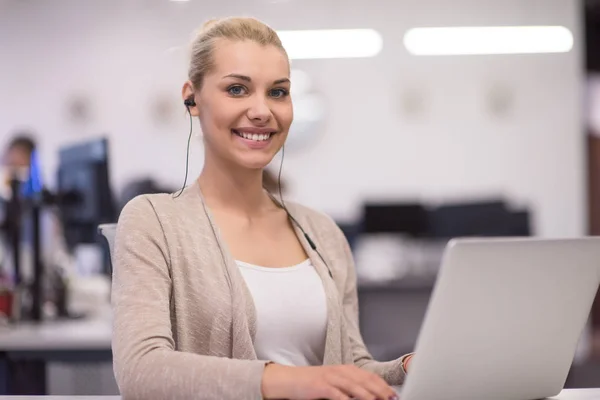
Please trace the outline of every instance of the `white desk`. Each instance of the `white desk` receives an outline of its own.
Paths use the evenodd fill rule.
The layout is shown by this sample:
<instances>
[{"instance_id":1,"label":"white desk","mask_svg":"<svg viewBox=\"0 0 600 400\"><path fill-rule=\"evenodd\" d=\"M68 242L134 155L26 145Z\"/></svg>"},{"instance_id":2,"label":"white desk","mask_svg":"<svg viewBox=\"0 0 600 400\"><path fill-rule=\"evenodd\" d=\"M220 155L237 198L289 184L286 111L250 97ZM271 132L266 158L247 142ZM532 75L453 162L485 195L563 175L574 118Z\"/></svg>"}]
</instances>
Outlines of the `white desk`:
<instances>
[{"instance_id":1,"label":"white desk","mask_svg":"<svg viewBox=\"0 0 600 400\"><path fill-rule=\"evenodd\" d=\"M65 321L52 321L41 324L25 323L14 326L0 327L0 351L9 355L27 356L29 354L34 357L41 357L49 359L63 358L67 354L69 359L80 359L90 356L96 357L100 353L110 356L111 342L111 322L110 315L106 314L97 318ZM574 389L563 391L559 396L550 398L554 400L600 400L600 389ZM22 397L0 396L0 400L9 399L34 400L58 400L62 399L73 400L120 400L119 396L29 396Z\"/></svg>"},{"instance_id":2,"label":"white desk","mask_svg":"<svg viewBox=\"0 0 600 400\"><path fill-rule=\"evenodd\" d=\"M59 393L82 394L86 393L105 394L114 394L118 393L112 372L112 359L111 344L112 326L110 312L104 312L93 318L85 318L73 320L65 320L47 321L42 323L24 322L14 325L0 326L0 359L6 361L7 369L6 379L1 385L7 393L17 389L9 382L22 382L22 380L11 380L11 376L25 376L21 365L33 361L40 366L28 371L35 383L34 393L45 393L50 394Z\"/></svg>"},{"instance_id":3,"label":"white desk","mask_svg":"<svg viewBox=\"0 0 600 400\"><path fill-rule=\"evenodd\" d=\"M42 351L49 350L53 351L68 350L110 350L112 329L110 316L105 315L95 318L85 318L77 320L62 320L39 323L25 322L14 325L0 327L0 351Z\"/></svg>"},{"instance_id":4,"label":"white desk","mask_svg":"<svg viewBox=\"0 0 600 400\"><path fill-rule=\"evenodd\" d=\"M548 398L545 400L600 400L600 388L596 389L566 389L562 391L559 395L554 397ZM399 398L402 399L401 391ZM4 399L0 396L0 400Z\"/></svg>"},{"instance_id":5,"label":"white desk","mask_svg":"<svg viewBox=\"0 0 600 400\"><path fill-rule=\"evenodd\" d=\"M14 400L121 400L121 396L0 396L0 400L5 400L9 399Z\"/></svg>"},{"instance_id":6,"label":"white desk","mask_svg":"<svg viewBox=\"0 0 600 400\"><path fill-rule=\"evenodd\" d=\"M550 398L550 399L555 400L595 400L600 399L600 389L566 389L561 392L558 396Z\"/></svg>"}]
</instances>

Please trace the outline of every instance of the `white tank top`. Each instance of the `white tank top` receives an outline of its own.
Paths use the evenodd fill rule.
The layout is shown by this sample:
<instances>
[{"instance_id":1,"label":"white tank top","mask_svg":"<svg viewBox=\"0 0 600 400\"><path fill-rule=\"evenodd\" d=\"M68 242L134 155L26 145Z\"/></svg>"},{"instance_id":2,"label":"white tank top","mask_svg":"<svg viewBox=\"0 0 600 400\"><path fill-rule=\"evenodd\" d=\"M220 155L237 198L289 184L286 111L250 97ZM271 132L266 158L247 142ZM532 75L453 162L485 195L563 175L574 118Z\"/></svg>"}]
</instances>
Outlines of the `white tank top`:
<instances>
[{"instance_id":1,"label":"white tank top","mask_svg":"<svg viewBox=\"0 0 600 400\"><path fill-rule=\"evenodd\" d=\"M240 261L236 262L253 297L257 316L257 327L254 345L258 359L268 360L284 365L299 366L322 365L323 361L327 322L327 311L326 298L321 280L309 259L299 264L291 267L272 268L256 266Z\"/></svg>"}]
</instances>

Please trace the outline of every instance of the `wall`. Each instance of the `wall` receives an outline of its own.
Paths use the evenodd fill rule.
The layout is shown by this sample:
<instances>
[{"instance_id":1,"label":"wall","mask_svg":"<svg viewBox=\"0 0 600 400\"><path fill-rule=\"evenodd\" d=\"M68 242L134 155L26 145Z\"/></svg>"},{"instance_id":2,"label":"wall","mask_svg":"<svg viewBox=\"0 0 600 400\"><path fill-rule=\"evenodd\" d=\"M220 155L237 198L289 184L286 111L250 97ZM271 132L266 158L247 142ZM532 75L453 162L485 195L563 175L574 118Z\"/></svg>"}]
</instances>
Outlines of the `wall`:
<instances>
[{"instance_id":1,"label":"wall","mask_svg":"<svg viewBox=\"0 0 600 400\"><path fill-rule=\"evenodd\" d=\"M113 154L112 172L117 189L131 178L150 172L164 183L179 185L183 178L185 148L189 123L180 104L180 87L185 78L185 52L180 48L205 18L233 14L255 15L279 29L370 27L382 32L385 49L373 59L295 61L293 66L309 73L327 105L327 120L318 143L302 151L286 153L284 171L292 189L291 196L342 220L355 217L364 198L417 198L430 201L469 196L504 195L518 203L535 207L535 231L544 236L570 236L584 233L585 223L581 43L579 2L558 0L513 0L399 1L269 0L173 3L165 0L91 1L0 0L0 140L17 126L31 126L41 135L42 155L50 182L57 160L55 152L59 145L104 133L110 135ZM575 34L575 47L569 54L427 58L411 57L402 46L403 32L415 26L466 25L529 25L566 25ZM88 120L72 120L66 104L79 96L92 101ZM203 151L197 139L192 151L191 176L200 172ZM507 112L491 111L494 100L509 99Z\"/></svg>"}]
</instances>

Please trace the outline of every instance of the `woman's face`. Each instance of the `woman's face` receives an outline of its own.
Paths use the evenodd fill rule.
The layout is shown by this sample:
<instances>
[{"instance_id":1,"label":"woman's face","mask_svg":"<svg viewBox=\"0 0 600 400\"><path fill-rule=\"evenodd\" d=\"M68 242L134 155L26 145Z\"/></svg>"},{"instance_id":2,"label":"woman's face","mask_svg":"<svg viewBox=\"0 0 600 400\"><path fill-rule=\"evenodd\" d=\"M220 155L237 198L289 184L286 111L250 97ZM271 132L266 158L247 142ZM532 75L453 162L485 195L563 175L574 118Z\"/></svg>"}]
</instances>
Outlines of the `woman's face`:
<instances>
[{"instance_id":1,"label":"woman's face","mask_svg":"<svg viewBox=\"0 0 600 400\"><path fill-rule=\"evenodd\" d=\"M260 169L265 167L284 144L293 118L293 112L290 94L290 73L289 62L285 54L279 49L272 45L263 46L252 41L239 41L219 40L215 46L213 68L204 78L201 89L195 93L196 106L191 111L193 115L199 116L201 124L208 159L213 156L236 166L251 169Z\"/></svg>"}]
</instances>

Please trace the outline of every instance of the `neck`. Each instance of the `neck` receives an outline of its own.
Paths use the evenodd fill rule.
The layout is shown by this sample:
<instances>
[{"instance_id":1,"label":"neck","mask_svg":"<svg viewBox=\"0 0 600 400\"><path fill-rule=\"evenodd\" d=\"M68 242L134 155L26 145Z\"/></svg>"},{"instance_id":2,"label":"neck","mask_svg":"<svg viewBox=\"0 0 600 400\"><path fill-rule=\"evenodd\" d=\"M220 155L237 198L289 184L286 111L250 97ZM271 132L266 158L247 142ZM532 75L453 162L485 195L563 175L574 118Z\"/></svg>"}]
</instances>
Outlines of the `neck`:
<instances>
[{"instance_id":1,"label":"neck","mask_svg":"<svg viewBox=\"0 0 600 400\"><path fill-rule=\"evenodd\" d=\"M211 160L207 158L203 169L198 179L198 182L203 195L209 207L215 209L225 209L249 217L255 216L274 205L263 188L262 169L250 170L242 168L238 168Z\"/></svg>"}]
</instances>

